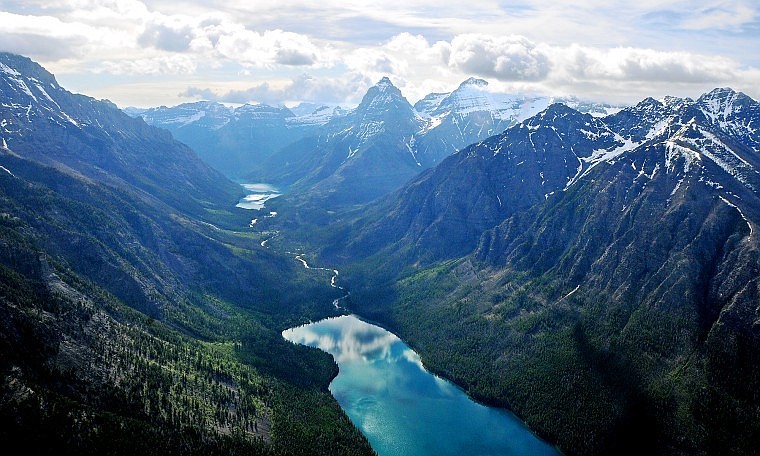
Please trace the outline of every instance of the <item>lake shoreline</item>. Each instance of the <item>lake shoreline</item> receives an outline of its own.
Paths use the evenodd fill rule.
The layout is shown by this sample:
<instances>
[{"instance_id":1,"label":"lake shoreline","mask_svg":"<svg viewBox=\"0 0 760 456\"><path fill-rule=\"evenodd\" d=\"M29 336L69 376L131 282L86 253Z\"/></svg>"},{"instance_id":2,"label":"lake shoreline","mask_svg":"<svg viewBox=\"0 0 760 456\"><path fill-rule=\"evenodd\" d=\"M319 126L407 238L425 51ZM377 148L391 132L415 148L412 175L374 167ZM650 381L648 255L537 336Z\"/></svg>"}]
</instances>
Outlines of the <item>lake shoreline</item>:
<instances>
[{"instance_id":1,"label":"lake shoreline","mask_svg":"<svg viewBox=\"0 0 760 456\"><path fill-rule=\"evenodd\" d=\"M328 317L320 321L282 330L282 336L291 342L318 348L332 355L338 366L338 375L330 382L329 390L353 422L365 435L380 456L403 454L413 455L432 454L531 454L553 455L562 454L551 444L541 439L512 412L502 407L493 407L475 400L460 386L426 369L416 352L394 333L355 314Z\"/></svg>"}]
</instances>

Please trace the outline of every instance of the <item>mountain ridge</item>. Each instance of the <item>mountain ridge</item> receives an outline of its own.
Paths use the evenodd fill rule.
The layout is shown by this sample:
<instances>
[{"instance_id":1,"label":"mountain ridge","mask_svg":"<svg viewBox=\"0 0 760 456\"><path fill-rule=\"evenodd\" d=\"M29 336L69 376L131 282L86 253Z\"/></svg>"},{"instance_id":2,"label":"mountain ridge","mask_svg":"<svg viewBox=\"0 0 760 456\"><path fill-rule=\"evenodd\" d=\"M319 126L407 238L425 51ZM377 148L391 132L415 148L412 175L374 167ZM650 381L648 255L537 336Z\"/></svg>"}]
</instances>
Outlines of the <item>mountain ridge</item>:
<instances>
[{"instance_id":1,"label":"mountain ridge","mask_svg":"<svg viewBox=\"0 0 760 456\"><path fill-rule=\"evenodd\" d=\"M721 88L694 100L645 101L603 118L586 115L557 104L497 135L469 146L417 177L398 191L344 220L345 227L322 251L324 260L342 264L343 278L351 289L351 309L388 326L418 349L427 367L456 381L477 398L513 409L531 427L570 454L645 452L751 451L749 442L760 433L758 400L760 345L758 308L760 257L756 228L760 218L757 187L757 141L751 126L758 118L758 102ZM735 413L714 407L723 400L735 406ZM387 290L385 298L374 293L378 287ZM646 437L630 429L647 429Z\"/></svg>"}]
</instances>

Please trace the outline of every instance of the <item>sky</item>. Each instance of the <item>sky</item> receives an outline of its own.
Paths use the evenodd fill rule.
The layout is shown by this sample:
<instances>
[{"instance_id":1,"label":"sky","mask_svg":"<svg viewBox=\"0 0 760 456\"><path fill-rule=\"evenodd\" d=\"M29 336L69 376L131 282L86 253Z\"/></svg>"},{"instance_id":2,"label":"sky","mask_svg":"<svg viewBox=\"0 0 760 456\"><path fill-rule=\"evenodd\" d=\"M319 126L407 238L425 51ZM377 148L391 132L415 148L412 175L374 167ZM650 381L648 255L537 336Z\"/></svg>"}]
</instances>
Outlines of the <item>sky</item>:
<instances>
[{"instance_id":1,"label":"sky","mask_svg":"<svg viewBox=\"0 0 760 456\"><path fill-rule=\"evenodd\" d=\"M694 98L716 87L731 87L760 100L760 3L756 0L661 0L613 1L385 0L381 2L333 0L0 0L0 50L26 55L56 75L58 82L69 90L111 100L120 106L148 107L203 100L237 103L254 102L291 105L301 101L350 105L358 103L368 88L387 75L412 104L430 92L447 92L472 75L489 81L489 90L506 93L569 96L612 103L633 103L646 97L661 98L668 95Z\"/></svg>"}]
</instances>

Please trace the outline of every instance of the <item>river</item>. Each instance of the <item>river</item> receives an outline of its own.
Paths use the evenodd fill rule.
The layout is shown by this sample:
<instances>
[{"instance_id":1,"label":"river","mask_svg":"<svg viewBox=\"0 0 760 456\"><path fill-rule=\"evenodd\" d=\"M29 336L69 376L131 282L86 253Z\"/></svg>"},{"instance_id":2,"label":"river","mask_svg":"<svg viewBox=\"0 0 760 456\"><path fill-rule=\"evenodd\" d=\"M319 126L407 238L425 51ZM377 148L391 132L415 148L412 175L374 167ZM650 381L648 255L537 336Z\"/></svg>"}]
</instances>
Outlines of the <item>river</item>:
<instances>
[{"instance_id":1,"label":"river","mask_svg":"<svg viewBox=\"0 0 760 456\"><path fill-rule=\"evenodd\" d=\"M318 348L332 355L338 364L339 373L329 386L331 392L352 421L364 434L379 456L428 455L558 455L554 448L536 437L520 420L506 410L485 406L474 401L451 382L429 373L422 364L419 356L400 339L389 331L364 321L352 315L327 319L283 331L283 337L292 342Z\"/></svg>"}]
</instances>

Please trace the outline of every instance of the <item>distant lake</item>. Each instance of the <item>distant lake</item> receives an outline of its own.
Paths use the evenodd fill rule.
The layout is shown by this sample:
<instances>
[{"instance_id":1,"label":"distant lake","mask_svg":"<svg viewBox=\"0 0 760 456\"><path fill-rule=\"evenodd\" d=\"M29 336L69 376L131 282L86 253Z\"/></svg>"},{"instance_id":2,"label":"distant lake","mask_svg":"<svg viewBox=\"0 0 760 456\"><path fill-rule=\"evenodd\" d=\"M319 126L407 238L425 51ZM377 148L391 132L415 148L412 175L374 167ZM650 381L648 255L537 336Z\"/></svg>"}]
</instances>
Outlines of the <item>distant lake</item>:
<instances>
[{"instance_id":1,"label":"distant lake","mask_svg":"<svg viewBox=\"0 0 760 456\"><path fill-rule=\"evenodd\" d=\"M361 320L354 316L342 316L283 331L283 337L294 343L316 347L333 355L341 371L328 388L355 425L363 432L379 456L403 455L558 455L554 448L536 437L520 420L506 410L485 406L474 401L452 383L426 371L417 354L395 335L384 329Z\"/></svg>"},{"instance_id":2,"label":"distant lake","mask_svg":"<svg viewBox=\"0 0 760 456\"><path fill-rule=\"evenodd\" d=\"M240 200L236 207L258 210L262 209L267 201L280 195L279 189L269 184L263 183L251 183L247 184L240 184L250 193Z\"/></svg>"}]
</instances>

